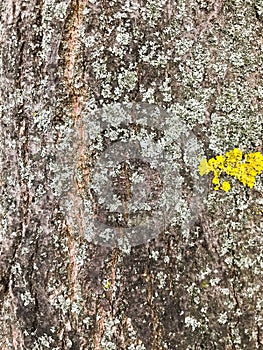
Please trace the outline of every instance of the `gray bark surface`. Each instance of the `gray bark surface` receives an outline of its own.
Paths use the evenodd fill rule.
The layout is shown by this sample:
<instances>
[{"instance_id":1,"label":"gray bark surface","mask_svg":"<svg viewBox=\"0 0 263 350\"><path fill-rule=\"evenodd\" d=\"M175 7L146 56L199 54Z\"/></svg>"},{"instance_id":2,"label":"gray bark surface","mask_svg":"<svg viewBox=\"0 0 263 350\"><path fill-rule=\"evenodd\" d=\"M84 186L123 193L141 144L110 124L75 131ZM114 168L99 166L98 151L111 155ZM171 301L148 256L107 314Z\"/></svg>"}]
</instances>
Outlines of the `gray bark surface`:
<instances>
[{"instance_id":1,"label":"gray bark surface","mask_svg":"<svg viewBox=\"0 0 263 350\"><path fill-rule=\"evenodd\" d=\"M1 100L0 171L0 345L1 349L33 350L40 349L118 350L263 349L263 306L262 175L258 176L255 187L251 190L234 180L228 193L217 191L210 185L204 199L205 206L185 237L180 223L169 227L151 241L123 250L93 243L82 232L71 229L69 217L60 206L59 180L66 184L63 174L57 178L55 165L67 144L71 129L80 134L79 124L85 119L89 128L89 110L111 103L140 102L159 105L181 119L194 133L208 158L236 147L248 152L262 151L263 49L262 33L263 6L261 0L180 0L176 1L144 0L140 1L44 0L0 0ZM183 169L187 188L187 170Z\"/></svg>"}]
</instances>

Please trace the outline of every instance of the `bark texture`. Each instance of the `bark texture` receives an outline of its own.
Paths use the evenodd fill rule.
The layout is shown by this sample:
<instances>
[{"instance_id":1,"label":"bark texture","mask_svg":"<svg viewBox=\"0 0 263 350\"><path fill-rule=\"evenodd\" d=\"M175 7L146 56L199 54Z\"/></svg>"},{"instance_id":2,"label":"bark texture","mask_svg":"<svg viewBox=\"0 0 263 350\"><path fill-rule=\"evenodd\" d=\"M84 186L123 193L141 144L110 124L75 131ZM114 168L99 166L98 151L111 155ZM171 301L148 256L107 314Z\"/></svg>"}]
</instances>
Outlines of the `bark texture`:
<instances>
[{"instance_id":1,"label":"bark texture","mask_svg":"<svg viewBox=\"0 0 263 350\"><path fill-rule=\"evenodd\" d=\"M67 216L60 207L56 163L58 154L71 147L69 134L84 118L88 128L91 109L115 102L143 102L160 105L185 123L202 144L205 155L210 157L238 146L245 152L262 151L263 47L263 6L261 0L140 0L136 1L52 0L0 0L1 102L0 245L0 349L34 350L39 349L120 350L263 349L263 304L262 175L257 177L255 188L249 189L234 181L230 192L214 191L211 185L204 200L206 207L187 235L183 234L180 223L170 227L149 242L124 250L94 244L85 234L71 229Z\"/></svg>"}]
</instances>

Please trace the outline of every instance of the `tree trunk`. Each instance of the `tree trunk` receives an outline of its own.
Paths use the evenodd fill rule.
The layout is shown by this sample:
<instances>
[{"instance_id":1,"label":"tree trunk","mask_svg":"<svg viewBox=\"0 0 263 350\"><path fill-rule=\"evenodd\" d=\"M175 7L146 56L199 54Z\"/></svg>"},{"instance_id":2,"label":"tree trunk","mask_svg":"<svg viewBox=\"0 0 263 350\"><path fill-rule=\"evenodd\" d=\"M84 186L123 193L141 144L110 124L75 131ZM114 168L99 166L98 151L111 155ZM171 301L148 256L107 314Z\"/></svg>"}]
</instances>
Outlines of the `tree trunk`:
<instances>
[{"instance_id":1,"label":"tree trunk","mask_svg":"<svg viewBox=\"0 0 263 350\"><path fill-rule=\"evenodd\" d=\"M263 349L262 265L263 261L262 236L262 175L257 176L255 185L251 190L232 178L230 192L214 191L209 174L201 179L196 168L202 156L209 158L239 146L244 153L262 151L262 105L263 93L262 30L263 6L261 0L181 0L175 1L145 0L141 1L49 0L1 0L0 4L1 48L1 174L1 227L0 293L1 307L0 338L1 349L54 349L117 350ZM113 177L102 177L109 162L116 163ZM121 203L122 210L110 211L108 203L113 200ZM138 153L148 141L152 152ZM166 201L158 212L155 208L165 196ZM109 231L110 238L102 235Z\"/></svg>"}]
</instances>

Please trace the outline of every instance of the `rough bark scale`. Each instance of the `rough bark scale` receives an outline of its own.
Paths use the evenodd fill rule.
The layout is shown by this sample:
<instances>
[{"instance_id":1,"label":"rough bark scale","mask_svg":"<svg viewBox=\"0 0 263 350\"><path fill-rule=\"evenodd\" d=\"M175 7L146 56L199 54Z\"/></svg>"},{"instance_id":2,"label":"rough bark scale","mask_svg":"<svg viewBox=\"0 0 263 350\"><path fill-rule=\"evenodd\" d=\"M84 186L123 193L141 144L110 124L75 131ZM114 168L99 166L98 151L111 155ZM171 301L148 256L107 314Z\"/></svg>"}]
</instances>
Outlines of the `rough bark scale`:
<instances>
[{"instance_id":1,"label":"rough bark scale","mask_svg":"<svg viewBox=\"0 0 263 350\"><path fill-rule=\"evenodd\" d=\"M159 104L180 117L194 132L201 142L208 157L238 146L247 151L262 150L262 104L263 94L262 29L263 6L261 0L216 0L144 1L32 0L1 0L0 5L1 51L1 175L1 227L0 294L1 302L0 349L113 349L141 350L146 349L263 349L262 267L263 263L262 236L262 176L258 177L256 187L250 191L235 181L229 194L209 190L206 211L192 229L190 237L186 240L178 226L147 244L131 248L130 253L93 245L80 234L72 233L60 208L52 182L52 161L58 144L77 121L88 115L89 108L114 102L137 101ZM112 282L108 289L104 287L107 280Z\"/></svg>"}]
</instances>

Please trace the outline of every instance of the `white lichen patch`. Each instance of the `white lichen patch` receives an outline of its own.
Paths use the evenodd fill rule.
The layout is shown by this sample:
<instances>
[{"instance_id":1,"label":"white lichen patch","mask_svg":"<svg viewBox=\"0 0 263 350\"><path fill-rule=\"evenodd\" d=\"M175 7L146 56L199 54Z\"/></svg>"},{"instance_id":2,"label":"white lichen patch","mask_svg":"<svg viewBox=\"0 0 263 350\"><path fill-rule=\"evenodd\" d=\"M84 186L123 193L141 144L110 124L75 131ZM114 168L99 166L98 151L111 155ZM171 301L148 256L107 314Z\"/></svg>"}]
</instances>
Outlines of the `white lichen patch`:
<instances>
[{"instance_id":1,"label":"white lichen patch","mask_svg":"<svg viewBox=\"0 0 263 350\"><path fill-rule=\"evenodd\" d=\"M168 276L164 272L160 271L162 272L158 272L156 276L158 283L157 287L161 289L163 289L164 288L166 284L166 280Z\"/></svg>"},{"instance_id":2,"label":"white lichen patch","mask_svg":"<svg viewBox=\"0 0 263 350\"><path fill-rule=\"evenodd\" d=\"M193 317L191 316L186 316L185 319L185 323L186 327L190 327L192 331L193 331L198 328L202 326L201 322Z\"/></svg>"}]
</instances>

